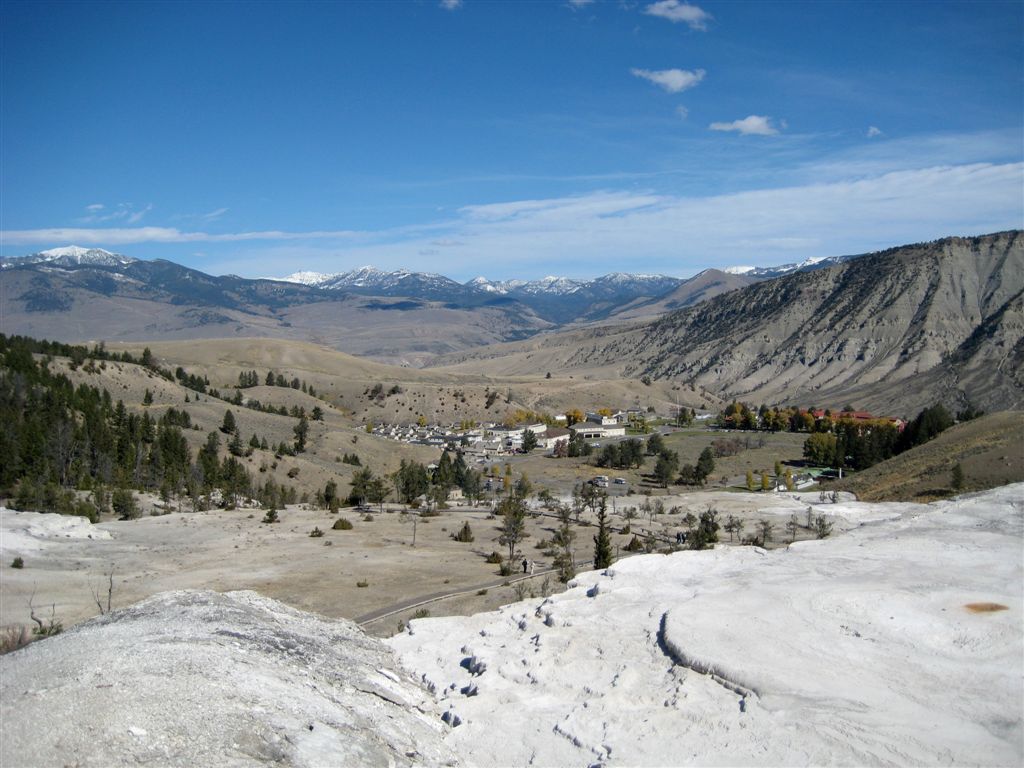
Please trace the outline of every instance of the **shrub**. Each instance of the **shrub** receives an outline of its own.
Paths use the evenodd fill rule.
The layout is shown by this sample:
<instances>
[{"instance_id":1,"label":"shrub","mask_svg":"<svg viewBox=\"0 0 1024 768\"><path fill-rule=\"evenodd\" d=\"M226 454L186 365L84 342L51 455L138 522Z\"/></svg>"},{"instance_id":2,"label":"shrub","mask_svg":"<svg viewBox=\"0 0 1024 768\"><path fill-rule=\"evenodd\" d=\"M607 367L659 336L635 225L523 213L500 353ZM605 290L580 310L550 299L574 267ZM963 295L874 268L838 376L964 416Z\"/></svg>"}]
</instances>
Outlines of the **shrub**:
<instances>
[{"instance_id":1,"label":"shrub","mask_svg":"<svg viewBox=\"0 0 1024 768\"><path fill-rule=\"evenodd\" d=\"M474 541L474 537L469 523L467 520L457 533L452 534L452 538L458 542L469 543Z\"/></svg>"},{"instance_id":2,"label":"shrub","mask_svg":"<svg viewBox=\"0 0 1024 768\"><path fill-rule=\"evenodd\" d=\"M139 518L141 514L131 490L124 488L118 488L113 491L111 499L111 504L114 512L118 515L121 520L133 520Z\"/></svg>"},{"instance_id":3,"label":"shrub","mask_svg":"<svg viewBox=\"0 0 1024 768\"><path fill-rule=\"evenodd\" d=\"M333 530L353 530L353 524L348 519L344 518L340 518L336 520L332 527Z\"/></svg>"},{"instance_id":4,"label":"shrub","mask_svg":"<svg viewBox=\"0 0 1024 768\"><path fill-rule=\"evenodd\" d=\"M271 509L266 512L264 517L262 518L262 522L268 524L276 523L280 522L280 520L277 512L275 509Z\"/></svg>"},{"instance_id":5,"label":"shrub","mask_svg":"<svg viewBox=\"0 0 1024 768\"><path fill-rule=\"evenodd\" d=\"M485 562L491 564L499 564L499 565L503 563L503 558L501 554L496 551L492 551L492 553L486 557Z\"/></svg>"},{"instance_id":6,"label":"shrub","mask_svg":"<svg viewBox=\"0 0 1024 768\"><path fill-rule=\"evenodd\" d=\"M19 556L14 558L11 567L16 569L20 569L24 568L24 563L23 558Z\"/></svg>"},{"instance_id":7,"label":"shrub","mask_svg":"<svg viewBox=\"0 0 1024 768\"><path fill-rule=\"evenodd\" d=\"M430 615L430 611L424 608L419 608L421 609L416 610L412 617L414 619L420 619L428 617Z\"/></svg>"},{"instance_id":8,"label":"shrub","mask_svg":"<svg viewBox=\"0 0 1024 768\"><path fill-rule=\"evenodd\" d=\"M369 586L369 582L366 580L359 580L361 581L357 581L356 586L359 588L365 588Z\"/></svg>"},{"instance_id":9,"label":"shrub","mask_svg":"<svg viewBox=\"0 0 1024 768\"><path fill-rule=\"evenodd\" d=\"M372 522L375 520L374 519L372 515L373 514L367 513L361 518L365 522Z\"/></svg>"},{"instance_id":10,"label":"shrub","mask_svg":"<svg viewBox=\"0 0 1024 768\"><path fill-rule=\"evenodd\" d=\"M310 532L309 536L314 538L323 537L325 533L318 527L314 527L314 529Z\"/></svg>"},{"instance_id":11,"label":"shrub","mask_svg":"<svg viewBox=\"0 0 1024 768\"><path fill-rule=\"evenodd\" d=\"M634 535L628 544L623 548L627 551L632 552L636 552L644 550L645 547L643 542L638 536Z\"/></svg>"}]
</instances>

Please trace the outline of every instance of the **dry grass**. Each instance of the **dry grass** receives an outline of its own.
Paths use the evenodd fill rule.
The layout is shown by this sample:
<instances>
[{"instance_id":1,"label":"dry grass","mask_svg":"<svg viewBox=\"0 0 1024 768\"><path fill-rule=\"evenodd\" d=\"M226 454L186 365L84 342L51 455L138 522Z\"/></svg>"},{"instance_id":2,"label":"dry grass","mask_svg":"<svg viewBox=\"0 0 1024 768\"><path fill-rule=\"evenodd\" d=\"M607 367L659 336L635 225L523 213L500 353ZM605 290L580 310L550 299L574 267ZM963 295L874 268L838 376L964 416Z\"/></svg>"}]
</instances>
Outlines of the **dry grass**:
<instances>
[{"instance_id":1,"label":"dry grass","mask_svg":"<svg viewBox=\"0 0 1024 768\"><path fill-rule=\"evenodd\" d=\"M23 647L31 642L33 637L28 627L24 625L15 624L0 626L0 655L8 653Z\"/></svg>"},{"instance_id":2,"label":"dry grass","mask_svg":"<svg viewBox=\"0 0 1024 768\"><path fill-rule=\"evenodd\" d=\"M963 467L965 478L964 492L980 491L1024 480L1024 411L1006 411L990 414L951 428L928 443L850 477L835 486L843 490L852 491L863 501L928 501L952 495L952 469L958 462Z\"/></svg>"}]
</instances>

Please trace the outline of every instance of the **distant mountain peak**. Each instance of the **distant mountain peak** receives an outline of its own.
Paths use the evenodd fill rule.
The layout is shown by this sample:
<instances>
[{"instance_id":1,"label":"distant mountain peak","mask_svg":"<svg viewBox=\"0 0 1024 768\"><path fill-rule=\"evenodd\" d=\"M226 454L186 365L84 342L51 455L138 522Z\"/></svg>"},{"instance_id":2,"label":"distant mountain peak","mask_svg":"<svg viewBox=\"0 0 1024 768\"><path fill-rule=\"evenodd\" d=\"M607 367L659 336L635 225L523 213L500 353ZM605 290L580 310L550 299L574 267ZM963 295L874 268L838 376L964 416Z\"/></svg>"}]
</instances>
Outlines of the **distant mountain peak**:
<instances>
[{"instance_id":1,"label":"distant mountain peak","mask_svg":"<svg viewBox=\"0 0 1024 768\"><path fill-rule=\"evenodd\" d=\"M311 271L299 271L282 278L269 278L285 282L293 283L312 286L317 286L337 276L336 274Z\"/></svg>"},{"instance_id":2,"label":"distant mountain peak","mask_svg":"<svg viewBox=\"0 0 1024 768\"><path fill-rule=\"evenodd\" d=\"M37 255L55 258L65 257L79 258L94 254L108 256L114 256L114 253L98 248L85 248L74 245L70 245L46 250L39 252Z\"/></svg>"},{"instance_id":3,"label":"distant mountain peak","mask_svg":"<svg viewBox=\"0 0 1024 768\"><path fill-rule=\"evenodd\" d=\"M100 248L85 248L74 245L68 245L37 252L24 257L11 258L2 260L4 268L35 264L53 264L59 266L89 265L106 266L121 266L134 263L137 259L108 251Z\"/></svg>"}]
</instances>

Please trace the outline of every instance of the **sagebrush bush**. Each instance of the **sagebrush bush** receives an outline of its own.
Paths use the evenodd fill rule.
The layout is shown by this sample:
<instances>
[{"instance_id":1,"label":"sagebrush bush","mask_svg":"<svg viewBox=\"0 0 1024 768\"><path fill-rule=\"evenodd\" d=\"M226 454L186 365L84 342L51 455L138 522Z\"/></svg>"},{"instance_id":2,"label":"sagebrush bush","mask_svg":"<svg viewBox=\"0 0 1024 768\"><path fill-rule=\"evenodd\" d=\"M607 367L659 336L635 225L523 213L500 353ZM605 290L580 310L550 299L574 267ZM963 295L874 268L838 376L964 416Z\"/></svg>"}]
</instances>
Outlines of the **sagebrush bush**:
<instances>
[{"instance_id":1,"label":"sagebrush bush","mask_svg":"<svg viewBox=\"0 0 1024 768\"><path fill-rule=\"evenodd\" d=\"M353 526L352 522L345 518L340 518L333 523L332 529L337 530L352 530Z\"/></svg>"}]
</instances>

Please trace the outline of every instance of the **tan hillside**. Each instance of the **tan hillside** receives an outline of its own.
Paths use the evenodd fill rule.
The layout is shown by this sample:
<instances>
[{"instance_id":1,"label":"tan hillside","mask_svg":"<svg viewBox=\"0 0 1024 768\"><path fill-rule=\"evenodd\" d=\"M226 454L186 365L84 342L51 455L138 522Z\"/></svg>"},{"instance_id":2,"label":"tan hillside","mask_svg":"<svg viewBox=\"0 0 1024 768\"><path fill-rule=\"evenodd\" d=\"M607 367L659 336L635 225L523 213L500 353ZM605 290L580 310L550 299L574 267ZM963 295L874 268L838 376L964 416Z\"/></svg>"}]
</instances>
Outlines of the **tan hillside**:
<instances>
[{"instance_id":1,"label":"tan hillside","mask_svg":"<svg viewBox=\"0 0 1024 768\"><path fill-rule=\"evenodd\" d=\"M636 379L571 375L546 377L547 369L539 365L540 360L527 360L522 374L490 376L470 365L463 369L419 369L386 365L309 343L262 339L221 339L192 342L157 342L149 344L107 345L112 350L128 349L136 354L148 345L159 364L172 369L180 365L191 373L208 377L212 385L224 390L237 384L239 373L255 370L262 382L268 370L284 375L286 379L299 378L315 388L319 395L349 417L348 424L415 422L422 416L427 422L501 421L519 408L556 414L570 409L593 410L601 407L654 409L665 414L677 407L719 408L719 399L701 390L666 381L653 381L648 385ZM287 389L257 387L248 394L264 402L265 388L274 395L273 403L291 406ZM381 384L384 396L372 397L372 389Z\"/></svg>"},{"instance_id":2,"label":"tan hillside","mask_svg":"<svg viewBox=\"0 0 1024 768\"><path fill-rule=\"evenodd\" d=\"M300 495L304 492L313 494L331 480L337 481L342 492L346 492L352 475L358 468L339 461L345 453L358 455L364 466L369 466L378 474L394 471L403 458L426 462L437 459L437 450L381 440L370 435L345 412L320 399L290 388L258 387L244 392L267 406L302 406L308 414L317 405L324 411L323 421L310 421L307 452L292 456L275 457L274 447L281 442L291 444L294 440L293 428L299 422L295 417L257 411L194 392L136 365L109 361L91 373L80 367L72 372L66 358L55 358L52 369L64 373L76 384L81 383L109 390L113 401L122 400L129 410L148 413L155 421L171 407L188 412L194 428L184 430L194 457L210 432L220 429L226 410L231 410L245 444L254 435L267 441L269 450L257 449L242 461L256 483L262 484L270 477L278 483L293 486ZM219 434L222 456L226 456L227 435ZM146 390L152 394L153 404L146 407L142 404ZM186 365L191 373L198 372Z\"/></svg>"},{"instance_id":3,"label":"tan hillside","mask_svg":"<svg viewBox=\"0 0 1024 768\"><path fill-rule=\"evenodd\" d=\"M738 398L755 402L816 404L840 407L851 402L858 408L909 415L938 400L958 410L968 401L989 411L1022 406L1024 398L1024 238L1016 231L974 238L955 238L894 249L853 259L831 268L793 274L727 293L647 324L601 327L566 333L542 334L527 341L451 355L439 361L452 370L482 370L492 375L521 372L531 361L567 373L606 378L648 375L705 389L727 399Z\"/></svg>"},{"instance_id":4,"label":"tan hillside","mask_svg":"<svg viewBox=\"0 0 1024 768\"><path fill-rule=\"evenodd\" d=\"M460 306L447 302L399 298L356 296L340 292L327 294L302 286L239 279L215 278L165 262L139 262L137 268L153 274L115 279L102 271L6 269L0 273L0 286L4 300L4 332L70 342L178 340L267 337L316 343L397 364L417 365L437 355L527 335L553 326L522 305Z\"/></svg>"},{"instance_id":5,"label":"tan hillside","mask_svg":"<svg viewBox=\"0 0 1024 768\"><path fill-rule=\"evenodd\" d=\"M1024 411L1010 411L989 414L946 430L931 441L845 479L833 487L854 492L863 501L894 501L929 500L951 494L951 476L954 465L961 463L965 478L964 492L984 490L1024 480Z\"/></svg>"}]
</instances>

